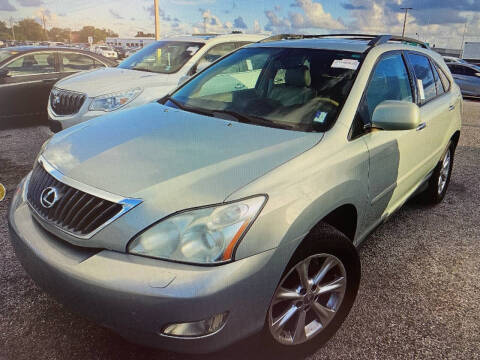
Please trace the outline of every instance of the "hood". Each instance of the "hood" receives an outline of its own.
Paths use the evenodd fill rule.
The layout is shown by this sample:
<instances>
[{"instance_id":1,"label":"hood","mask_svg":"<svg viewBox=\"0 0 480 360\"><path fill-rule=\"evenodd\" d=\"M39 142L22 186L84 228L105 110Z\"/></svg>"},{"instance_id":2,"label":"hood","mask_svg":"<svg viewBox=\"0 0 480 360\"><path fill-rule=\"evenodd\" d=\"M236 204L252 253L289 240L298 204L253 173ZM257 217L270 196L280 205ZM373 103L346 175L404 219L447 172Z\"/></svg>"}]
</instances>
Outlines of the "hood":
<instances>
[{"instance_id":1,"label":"hood","mask_svg":"<svg viewBox=\"0 0 480 360\"><path fill-rule=\"evenodd\" d=\"M101 68L93 71L81 72L58 82L55 86L62 89L83 93L87 94L88 97L94 97L120 91L139 87L143 89L149 87L162 86L172 84L177 85L178 81L172 75L152 73L141 71L117 68Z\"/></svg>"},{"instance_id":2,"label":"hood","mask_svg":"<svg viewBox=\"0 0 480 360\"><path fill-rule=\"evenodd\" d=\"M80 124L54 136L48 144L43 154L44 158L59 171L68 177L91 186L125 197L140 198L145 202L158 201L172 210L222 202L233 192L314 146L322 138L322 134L300 132L239 123L191 113L163 106L157 103L151 103L143 106L102 117Z\"/></svg>"}]
</instances>

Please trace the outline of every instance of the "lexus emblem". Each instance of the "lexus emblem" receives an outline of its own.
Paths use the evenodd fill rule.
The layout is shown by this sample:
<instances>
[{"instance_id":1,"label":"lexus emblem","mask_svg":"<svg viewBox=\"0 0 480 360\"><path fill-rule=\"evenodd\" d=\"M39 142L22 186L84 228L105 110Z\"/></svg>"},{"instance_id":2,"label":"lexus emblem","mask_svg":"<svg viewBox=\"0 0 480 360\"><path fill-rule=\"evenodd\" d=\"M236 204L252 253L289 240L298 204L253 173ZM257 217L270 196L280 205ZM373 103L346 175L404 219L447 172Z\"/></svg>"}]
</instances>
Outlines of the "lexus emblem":
<instances>
[{"instance_id":1,"label":"lexus emblem","mask_svg":"<svg viewBox=\"0 0 480 360\"><path fill-rule=\"evenodd\" d=\"M54 204L59 200L59 196L58 192L55 188L51 187L46 187L42 192L40 196L40 202L43 207L48 209L49 208L53 207Z\"/></svg>"}]
</instances>

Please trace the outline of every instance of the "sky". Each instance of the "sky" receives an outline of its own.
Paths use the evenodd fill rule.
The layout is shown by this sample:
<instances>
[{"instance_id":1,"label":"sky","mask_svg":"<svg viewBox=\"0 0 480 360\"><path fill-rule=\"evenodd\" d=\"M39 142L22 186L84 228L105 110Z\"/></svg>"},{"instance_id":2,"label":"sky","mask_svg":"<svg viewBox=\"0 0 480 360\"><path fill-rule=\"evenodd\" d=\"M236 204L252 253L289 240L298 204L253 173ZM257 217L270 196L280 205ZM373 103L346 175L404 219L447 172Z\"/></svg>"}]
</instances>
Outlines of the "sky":
<instances>
[{"instance_id":1,"label":"sky","mask_svg":"<svg viewBox=\"0 0 480 360\"><path fill-rule=\"evenodd\" d=\"M461 48L464 32L466 41L480 41L480 0L159 0L161 23L161 32L163 36L192 33L205 32L205 22L207 32L223 33L235 30L251 33L312 33L349 32L401 34L404 16L401 7L413 7L408 16L406 31L406 35L434 44L438 47ZM33 18L40 22L41 15L45 15L48 27L65 27L77 30L86 25L109 28L123 37L134 36L138 31L154 32L154 0L0 0L0 21L17 21L23 18Z\"/></svg>"}]
</instances>

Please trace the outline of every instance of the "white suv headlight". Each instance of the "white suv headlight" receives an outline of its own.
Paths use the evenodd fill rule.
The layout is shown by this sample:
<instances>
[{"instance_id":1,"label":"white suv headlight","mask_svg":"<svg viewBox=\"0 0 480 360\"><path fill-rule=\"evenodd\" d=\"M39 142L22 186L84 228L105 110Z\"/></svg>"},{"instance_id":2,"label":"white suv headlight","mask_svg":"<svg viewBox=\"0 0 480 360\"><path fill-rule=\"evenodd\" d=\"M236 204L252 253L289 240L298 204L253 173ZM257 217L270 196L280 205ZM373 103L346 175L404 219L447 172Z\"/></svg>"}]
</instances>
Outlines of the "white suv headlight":
<instances>
[{"instance_id":1,"label":"white suv headlight","mask_svg":"<svg viewBox=\"0 0 480 360\"><path fill-rule=\"evenodd\" d=\"M266 200L266 196L258 196L227 204L185 211L169 217L146 230L134 239L128 246L128 252L134 254L157 258L191 263L206 264L222 263L231 260L236 246L260 212Z\"/></svg>"},{"instance_id":2,"label":"white suv headlight","mask_svg":"<svg viewBox=\"0 0 480 360\"><path fill-rule=\"evenodd\" d=\"M105 111L107 112L116 110L124 106L133 100L142 92L142 88L134 88L121 92L108 94L95 97L90 105L89 110L92 111Z\"/></svg>"}]
</instances>

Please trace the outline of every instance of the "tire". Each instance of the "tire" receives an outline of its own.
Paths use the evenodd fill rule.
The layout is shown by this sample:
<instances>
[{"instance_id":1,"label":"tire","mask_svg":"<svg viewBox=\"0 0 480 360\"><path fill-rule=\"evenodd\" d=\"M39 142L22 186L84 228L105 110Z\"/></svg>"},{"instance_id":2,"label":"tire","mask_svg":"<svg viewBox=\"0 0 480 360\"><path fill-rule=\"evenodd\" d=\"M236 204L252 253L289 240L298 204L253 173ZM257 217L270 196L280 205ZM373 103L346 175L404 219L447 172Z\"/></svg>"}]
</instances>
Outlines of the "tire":
<instances>
[{"instance_id":1,"label":"tire","mask_svg":"<svg viewBox=\"0 0 480 360\"><path fill-rule=\"evenodd\" d=\"M422 197L425 203L434 205L440 203L444 198L447 191L451 176L452 172L455 148L454 144L450 142L447 149L435 168L433 173L428 183L428 187L422 195ZM446 168L445 166L448 161L448 167Z\"/></svg>"},{"instance_id":2,"label":"tire","mask_svg":"<svg viewBox=\"0 0 480 360\"><path fill-rule=\"evenodd\" d=\"M293 255L277 287L267 314L265 327L263 331L263 348L270 358L279 358L292 359L306 356L314 352L332 337L340 327L352 307L359 287L361 275L361 266L358 253L351 241L344 234L327 224L321 223L311 233ZM307 269L310 289L306 291L306 286L301 286L300 269ZM288 311L296 313L280 327L279 319ZM325 290L328 283L332 289L338 284L338 289L318 295ZM319 275L328 263L332 267L324 273L322 280ZM308 326L297 332L293 329L302 329L301 322L303 318ZM278 301L280 296L293 297ZM317 285L313 285L316 279L320 279ZM289 288L289 294L281 291ZM296 280L301 287L296 287ZM316 304L324 305L323 309ZM323 326L317 326L321 322ZM309 261L308 265L303 267Z\"/></svg>"}]
</instances>

